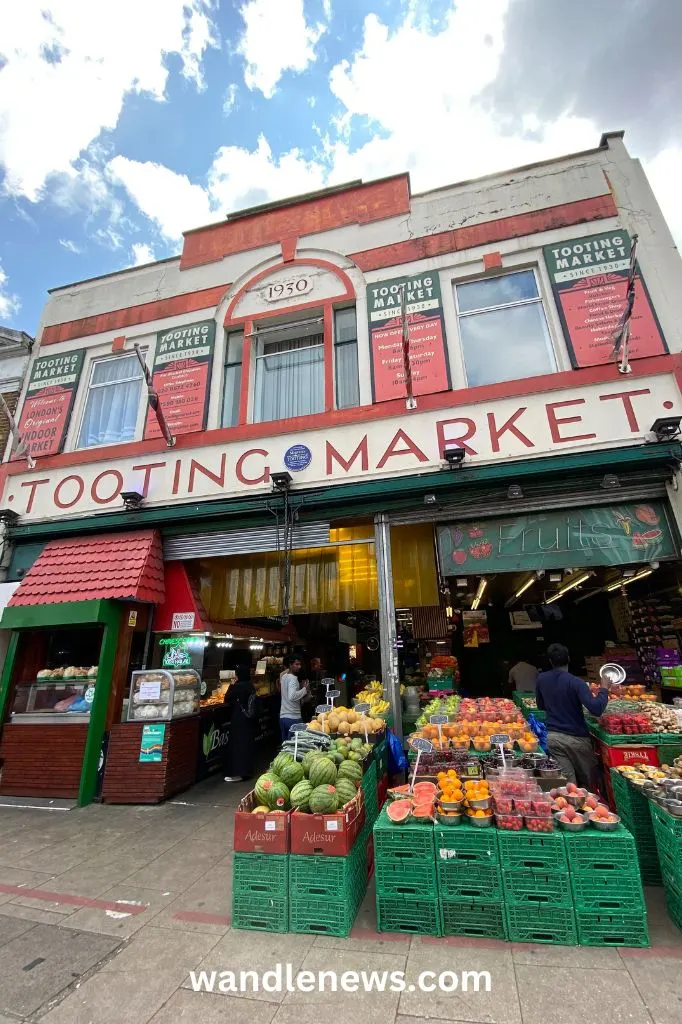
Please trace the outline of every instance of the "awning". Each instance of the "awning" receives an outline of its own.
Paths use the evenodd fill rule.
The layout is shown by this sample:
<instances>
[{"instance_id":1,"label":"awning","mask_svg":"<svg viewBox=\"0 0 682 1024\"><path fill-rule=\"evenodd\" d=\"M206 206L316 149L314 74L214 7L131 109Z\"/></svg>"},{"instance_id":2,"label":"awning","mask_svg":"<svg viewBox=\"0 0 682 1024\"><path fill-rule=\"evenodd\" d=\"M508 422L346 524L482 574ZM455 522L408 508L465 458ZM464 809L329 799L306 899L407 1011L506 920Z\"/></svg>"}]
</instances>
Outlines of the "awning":
<instances>
[{"instance_id":1,"label":"awning","mask_svg":"<svg viewBox=\"0 0 682 1024\"><path fill-rule=\"evenodd\" d=\"M165 596L162 544L157 530L139 530L91 537L80 537L48 543L20 584L8 603L8 608L14 607L100 600L130 600L155 604L163 603Z\"/></svg>"}]
</instances>

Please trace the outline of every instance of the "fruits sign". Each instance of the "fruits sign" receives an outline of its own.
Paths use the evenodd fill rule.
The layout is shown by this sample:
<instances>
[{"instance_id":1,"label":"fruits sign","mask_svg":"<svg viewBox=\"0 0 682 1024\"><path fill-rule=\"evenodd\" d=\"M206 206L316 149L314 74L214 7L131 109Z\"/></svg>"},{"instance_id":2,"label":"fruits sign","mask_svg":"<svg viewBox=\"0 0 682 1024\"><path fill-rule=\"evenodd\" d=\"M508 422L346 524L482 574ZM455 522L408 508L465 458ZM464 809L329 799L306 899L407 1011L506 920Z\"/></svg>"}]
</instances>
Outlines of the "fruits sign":
<instances>
[{"instance_id":1,"label":"fruits sign","mask_svg":"<svg viewBox=\"0 0 682 1024\"><path fill-rule=\"evenodd\" d=\"M456 575L464 569L479 574L494 572L563 568L567 565L582 567L623 564L676 558L677 550L663 502L656 501L647 503L615 505L578 510L550 511L519 516L437 526L437 542L442 573L446 576Z\"/></svg>"}]
</instances>

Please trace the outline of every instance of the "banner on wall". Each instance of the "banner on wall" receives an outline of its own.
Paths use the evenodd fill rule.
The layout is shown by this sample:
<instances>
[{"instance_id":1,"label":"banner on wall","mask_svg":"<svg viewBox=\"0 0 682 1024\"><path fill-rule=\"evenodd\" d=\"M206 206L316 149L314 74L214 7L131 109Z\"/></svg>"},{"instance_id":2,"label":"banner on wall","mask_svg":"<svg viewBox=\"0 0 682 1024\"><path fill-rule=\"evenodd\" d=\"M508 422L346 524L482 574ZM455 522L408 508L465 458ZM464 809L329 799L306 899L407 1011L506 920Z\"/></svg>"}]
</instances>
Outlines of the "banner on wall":
<instances>
[{"instance_id":1,"label":"banner on wall","mask_svg":"<svg viewBox=\"0 0 682 1024\"><path fill-rule=\"evenodd\" d=\"M25 400L18 425L18 429L25 444L27 453L34 457L53 455L60 452L67 430L73 403L84 361L84 349L57 355L53 355L37 358L33 365ZM27 456L14 452L12 460L19 460Z\"/></svg>"},{"instance_id":2,"label":"banner on wall","mask_svg":"<svg viewBox=\"0 0 682 1024\"><path fill-rule=\"evenodd\" d=\"M574 368L613 362L614 335L625 307L631 245L629 232L619 229L612 231L544 246L544 255ZM667 348L638 265L628 354L630 360L666 353Z\"/></svg>"},{"instance_id":3,"label":"banner on wall","mask_svg":"<svg viewBox=\"0 0 682 1024\"><path fill-rule=\"evenodd\" d=\"M206 425L210 382L215 340L215 321L209 320L186 325L158 333L153 370L153 385L158 394L168 427L174 436L203 430ZM161 437L161 432L155 415L151 409L146 417L145 439Z\"/></svg>"},{"instance_id":4,"label":"banner on wall","mask_svg":"<svg viewBox=\"0 0 682 1024\"><path fill-rule=\"evenodd\" d=\"M412 378L412 394L416 396L448 390L450 385L447 358L445 350L445 336L439 275L435 272L397 278L372 284L367 287L367 299L372 367L373 400L379 402L406 397L401 318L401 289L404 284L407 290L407 314L410 338L410 362Z\"/></svg>"}]
</instances>

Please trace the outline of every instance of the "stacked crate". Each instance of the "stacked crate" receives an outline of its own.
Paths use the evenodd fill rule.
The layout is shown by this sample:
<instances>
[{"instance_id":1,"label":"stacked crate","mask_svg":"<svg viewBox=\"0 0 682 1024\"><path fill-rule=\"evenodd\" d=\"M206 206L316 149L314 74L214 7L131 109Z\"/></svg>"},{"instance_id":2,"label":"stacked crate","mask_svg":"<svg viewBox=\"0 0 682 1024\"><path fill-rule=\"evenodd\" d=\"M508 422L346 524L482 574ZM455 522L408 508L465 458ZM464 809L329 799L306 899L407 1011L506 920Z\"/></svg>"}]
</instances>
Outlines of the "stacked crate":
<instances>
[{"instance_id":1,"label":"stacked crate","mask_svg":"<svg viewBox=\"0 0 682 1024\"><path fill-rule=\"evenodd\" d=\"M636 788L630 784L620 772L612 769L610 773L611 785L616 810L624 825L634 836L642 881L647 885L662 885L662 880L657 847L648 799Z\"/></svg>"},{"instance_id":2,"label":"stacked crate","mask_svg":"<svg viewBox=\"0 0 682 1024\"><path fill-rule=\"evenodd\" d=\"M444 935L458 935L478 937L506 938L505 916L497 830L490 828L480 828L466 824L455 827L436 824L434 834L436 869Z\"/></svg>"},{"instance_id":3,"label":"stacked crate","mask_svg":"<svg viewBox=\"0 0 682 1024\"><path fill-rule=\"evenodd\" d=\"M649 946L646 910L637 860L637 850L634 837L621 825L616 832L601 832L591 828L582 832L565 834L566 849L571 870L571 883L576 914L578 941L581 946Z\"/></svg>"},{"instance_id":4,"label":"stacked crate","mask_svg":"<svg viewBox=\"0 0 682 1024\"><path fill-rule=\"evenodd\" d=\"M289 854L250 853L234 852L233 857L232 915L232 928L276 932L287 932L289 927Z\"/></svg>"},{"instance_id":5,"label":"stacked crate","mask_svg":"<svg viewBox=\"0 0 682 1024\"><path fill-rule=\"evenodd\" d=\"M528 832L499 831L498 836L508 938L512 941L569 945L576 943L576 925L564 835L558 831L542 834Z\"/></svg>"},{"instance_id":6,"label":"stacked crate","mask_svg":"<svg viewBox=\"0 0 682 1024\"><path fill-rule=\"evenodd\" d=\"M441 935L442 929L434 847L434 828L432 823L408 822L398 825L391 823L384 808L380 813L373 830L375 863L377 924L378 932L400 932L425 935Z\"/></svg>"},{"instance_id":7,"label":"stacked crate","mask_svg":"<svg viewBox=\"0 0 682 1024\"><path fill-rule=\"evenodd\" d=\"M367 886L366 844L361 831L347 856L304 855L291 854L289 858L289 931L296 933L317 934L347 937L364 898Z\"/></svg>"},{"instance_id":8,"label":"stacked crate","mask_svg":"<svg viewBox=\"0 0 682 1024\"><path fill-rule=\"evenodd\" d=\"M662 880L666 895L666 899L669 915L678 928L682 929L682 819L673 816L657 804L652 802L650 808L661 868Z\"/></svg>"}]
</instances>

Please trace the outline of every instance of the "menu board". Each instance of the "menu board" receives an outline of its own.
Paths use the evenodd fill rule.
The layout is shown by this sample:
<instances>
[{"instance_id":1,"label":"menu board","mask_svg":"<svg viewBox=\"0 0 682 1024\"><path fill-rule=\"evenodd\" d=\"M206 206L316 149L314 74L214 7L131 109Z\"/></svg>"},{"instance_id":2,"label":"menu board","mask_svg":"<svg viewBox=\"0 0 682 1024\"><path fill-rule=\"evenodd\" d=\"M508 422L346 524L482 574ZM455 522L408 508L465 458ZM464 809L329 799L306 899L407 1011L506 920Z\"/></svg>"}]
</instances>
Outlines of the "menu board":
<instances>
[{"instance_id":1,"label":"menu board","mask_svg":"<svg viewBox=\"0 0 682 1024\"><path fill-rule=\"evenodd\" d=\"M159 396L161 407L171 433L176 436L205 429L208 406L208 396L215 341L215 320L209 320L182 326L158 333L153 370L153 386ZM150 409L147 416L144 438L156 438L162 436L155 413Z\"/></svg>"},{"instance_id":2,"label":"menu board","mask_svg":"<svg viewBox=\"0 0 682 1024\"><path fill-rule=\"evenodd\" d=\"M626 306L626 297L631 248L630 236L627 231L617 230L544 246L544 255L574 368L597 365L613 361L614 336ZM638 265L636 266L635 298L630 325L628 356L630 360L666 353L667 348Z\"/></svg>"},{"instance_id":3,"label":"menu board","mask_svg":"<svg viewBox=\"0 0 682 1024\"><path fill-rule=\"evenodd\" d=\"M34 457L46 456L58 453L61 449L68 425L73 403L84 361L84 349L36 358L32 368L26 396L18 425L18 429L28 453ZM26 458L25 453L20 454L15 451L12 460Z\"/></svg>"},{"instance_id":4,"label":"menu board","mask_svg":"<svg viewBox=\"0 0 682 1024\"><path fill-rule=\"evenodd\" d=\"M445 334L439 277L437 272L428 272L419 275L402 277L371 284L366 288L371 346L373 399L378 402L407 397L402 334L401 303L402 287L406 288L406 312L409 329L409 358L412 381L412 395L417 396L448 390L450 385L445 345Z\"/></svg>"}]
</instances>

